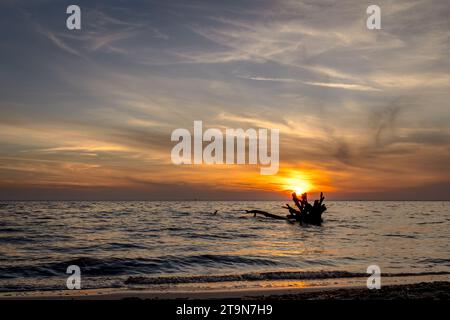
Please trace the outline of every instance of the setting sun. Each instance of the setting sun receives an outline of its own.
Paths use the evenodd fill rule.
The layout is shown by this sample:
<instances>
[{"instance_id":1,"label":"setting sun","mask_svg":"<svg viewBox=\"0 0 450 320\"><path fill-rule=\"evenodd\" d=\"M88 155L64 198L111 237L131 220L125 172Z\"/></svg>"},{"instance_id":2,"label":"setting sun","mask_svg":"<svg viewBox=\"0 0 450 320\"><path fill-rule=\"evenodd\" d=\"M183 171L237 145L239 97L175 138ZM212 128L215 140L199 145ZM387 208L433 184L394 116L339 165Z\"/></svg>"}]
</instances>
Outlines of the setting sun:
<instances>
[{"instance_id":1,"label":"setting sun","mask_svg":"<svg viewBox=\"0 0 450 320\"><path fill-rule=\"evenodd\" d=\"M309 181L306 179L302 177L297 177L295 178L290 178L286 180L286 188L290 191L295 192L298 194L302 194L302 193L310 191L311 187L312 187Z\"/></svg>"}]
</instances>

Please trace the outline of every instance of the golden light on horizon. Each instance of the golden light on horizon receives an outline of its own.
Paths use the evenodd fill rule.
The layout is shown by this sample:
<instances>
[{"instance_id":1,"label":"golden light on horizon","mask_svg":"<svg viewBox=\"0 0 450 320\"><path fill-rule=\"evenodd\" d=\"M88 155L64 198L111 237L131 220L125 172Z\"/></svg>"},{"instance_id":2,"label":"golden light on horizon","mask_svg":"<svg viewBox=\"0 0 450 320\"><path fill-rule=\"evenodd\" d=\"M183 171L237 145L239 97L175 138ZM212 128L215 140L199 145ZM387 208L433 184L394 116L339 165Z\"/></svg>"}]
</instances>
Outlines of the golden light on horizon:
<instances>
[{"instance_id":1,"label":"golden light on horizon","mask_svg":"<svg viewBox=\"0 0 450 320\"><path fill-rule=\"evenodd\" d=\"M291 191L291 192L295 192L299 195L303 193L308 192L312 189L312 185L310 181L306 178L300 175L296 175L295 177L291 178L287 178L285 184L285 189Z\"/></svg>"}]
</instances>

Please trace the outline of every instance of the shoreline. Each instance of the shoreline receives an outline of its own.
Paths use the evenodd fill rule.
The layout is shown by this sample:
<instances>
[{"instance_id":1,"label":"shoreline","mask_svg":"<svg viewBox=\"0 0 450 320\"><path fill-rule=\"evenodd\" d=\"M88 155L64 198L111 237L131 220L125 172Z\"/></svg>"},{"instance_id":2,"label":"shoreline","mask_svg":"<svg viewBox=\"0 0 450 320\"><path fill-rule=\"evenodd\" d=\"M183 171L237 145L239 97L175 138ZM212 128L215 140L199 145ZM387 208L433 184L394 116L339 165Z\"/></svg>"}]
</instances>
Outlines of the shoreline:
<instances>
[{"instance_id":1,"label":"shoreline","mask_svg":"<svg viewBox=\"0 0 450 320\"><path fill-rule=\"evenodd\" d=\"M276 300L280 301L299 300L444 300L450 300L450 282L446 281L438 281L436 282L422 282L413 284L397 285L391 285L385 286L378 290L369 290L366 288L349 288L333 289L328 291L302 292L291 294L275 295L264 297L259 297L258 300Z\"/></svg>"},{"instance_id":2,"label":"shoreline","mask_svg":"<svg viewBox=\"0 0 450 320\"><path fill-rule=\"evenodd\" d=\"M179 299L192 300L220 300L225 299L248 300L362 300L402 300L417 299L450 300L450 280L430 280L418 282L398 284L385 284L378 290L374 289L370 290L366 287L361 285L344 285L340 284L335 286L273 287L223 289L218 288L207 290L203 289L197 290L190 290L186 288L179 290L121 289L111 288L93 289L46 291L0 292L0 300L175 300Z\"/></svg>"}]
</instances>

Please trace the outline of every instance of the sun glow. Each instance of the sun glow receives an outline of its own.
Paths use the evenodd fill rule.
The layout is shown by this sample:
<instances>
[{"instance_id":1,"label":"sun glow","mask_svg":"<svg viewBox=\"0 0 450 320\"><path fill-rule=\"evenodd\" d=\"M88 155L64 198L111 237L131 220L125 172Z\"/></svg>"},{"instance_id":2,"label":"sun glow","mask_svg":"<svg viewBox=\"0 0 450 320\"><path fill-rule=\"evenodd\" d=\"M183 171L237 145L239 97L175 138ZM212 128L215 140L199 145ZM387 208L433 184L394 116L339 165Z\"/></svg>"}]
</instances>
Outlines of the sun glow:
<instances>
[{"instance_id":1,"label":"sun glow","mask_svg":"<svg viewBox=\"0 0 450 320\"><path fill-rule=\"evenodd\" d=\"M295 192L300 195L301 194L305 192L309 192L312 187L311 183L306 179L302 177L296 177L294 178L290 178L286 179L286 181L285 188L291 192Z\"/></svg>"}]
</instances>

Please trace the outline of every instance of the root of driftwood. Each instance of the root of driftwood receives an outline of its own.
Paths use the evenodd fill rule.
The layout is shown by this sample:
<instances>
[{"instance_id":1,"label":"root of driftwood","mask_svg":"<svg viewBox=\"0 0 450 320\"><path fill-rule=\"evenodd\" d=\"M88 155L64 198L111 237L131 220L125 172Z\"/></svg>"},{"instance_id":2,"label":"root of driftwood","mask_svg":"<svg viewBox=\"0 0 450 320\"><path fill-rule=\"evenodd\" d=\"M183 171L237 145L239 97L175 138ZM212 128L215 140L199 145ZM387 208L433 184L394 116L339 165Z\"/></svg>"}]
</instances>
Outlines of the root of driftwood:
<instances>
[{"instance_id":1,"label":"root of driftwood","mask_svg":"<svg viewBox=\"0 0 450 320\"><path fill-rule=\"evenodd\" d=\"M281 216L269 213L269 212L258 210L244 210L248 213L253 213L255 217L257 213L266 217L267 217L280 220L288 220L288 218L286 217Z\"/></svg>"}]
</instances>

